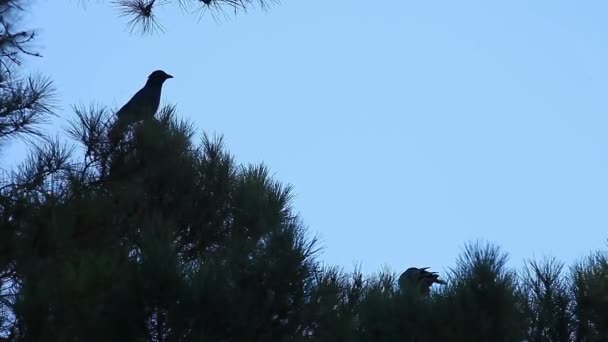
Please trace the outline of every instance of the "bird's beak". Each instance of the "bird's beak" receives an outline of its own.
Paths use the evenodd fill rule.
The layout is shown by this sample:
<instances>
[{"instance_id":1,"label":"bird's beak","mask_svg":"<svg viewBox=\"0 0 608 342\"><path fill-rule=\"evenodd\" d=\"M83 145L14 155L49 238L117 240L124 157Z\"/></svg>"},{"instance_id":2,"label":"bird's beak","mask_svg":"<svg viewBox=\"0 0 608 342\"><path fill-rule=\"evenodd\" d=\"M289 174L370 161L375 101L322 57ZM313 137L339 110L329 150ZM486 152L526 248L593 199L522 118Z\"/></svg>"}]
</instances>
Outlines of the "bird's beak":
<instances>
[{"instance_id":1,"label":"bird's beak","mask_svg":"<svg viewBox=\"0 0 608 342\"><path fill-rule=\"evenodd\" d=\"M169 80L169 78L173 78L173 76L168 74L166 76Z\"/></svg>"}]
</instances>

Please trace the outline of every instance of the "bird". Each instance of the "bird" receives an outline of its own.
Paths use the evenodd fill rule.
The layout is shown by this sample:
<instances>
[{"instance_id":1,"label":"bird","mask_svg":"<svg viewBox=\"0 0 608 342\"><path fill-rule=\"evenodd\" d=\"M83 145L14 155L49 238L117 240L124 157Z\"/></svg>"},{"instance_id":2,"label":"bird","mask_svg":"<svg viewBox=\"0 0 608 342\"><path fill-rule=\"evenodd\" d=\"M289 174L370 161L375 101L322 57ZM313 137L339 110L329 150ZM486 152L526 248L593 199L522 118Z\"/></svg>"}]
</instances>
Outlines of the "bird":
<instances>
[{"instance_id":1,"label":"bird","mask_svg":"<svg viewBox=\"0 0 608 342\"><path fill-rule=\"evenodd\" d=\"M438 284L445 285L448 283L443 280L439 279L439 275L435 272L430 272L426 270L430 267L419 268L413 267L409 267L406 271L402 273L398 280L399 286L402 291L408 288L416 288L420 291L422 295L427 296L429 295L431 286L435 283Z\"/></svg>"},{"instance_id":2,"label":"bird","mask_svg":"<svg viewBox=\"0 0 608 342\"><path fill-rule=\"evenodd\" d=\"M118 141L123 131L129 124L148 119L153 118L157 111L160 103L161 93L162 87L165 81L174 77L161 70L155 70L149 75L146 83L131 99L116 112L117 119L109 134L110 141L115 145Z\"/></svg>"}]
</instances>

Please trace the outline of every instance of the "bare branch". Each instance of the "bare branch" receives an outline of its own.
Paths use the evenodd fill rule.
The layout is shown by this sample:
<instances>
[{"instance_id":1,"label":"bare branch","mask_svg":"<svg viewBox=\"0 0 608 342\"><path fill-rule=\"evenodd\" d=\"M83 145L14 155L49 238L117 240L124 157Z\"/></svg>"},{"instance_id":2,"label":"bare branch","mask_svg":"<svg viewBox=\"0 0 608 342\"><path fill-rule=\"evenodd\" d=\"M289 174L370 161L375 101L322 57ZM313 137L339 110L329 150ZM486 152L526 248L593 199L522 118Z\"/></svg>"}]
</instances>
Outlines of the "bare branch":
<instances>
[{"instance_id":1,"label":"bare branch","mask_svg":"<svg viewBox=\"0 0 608 342\"><path fill-rule=\"evenodd\" d=\"M21 65L21 55L41 57L39 53L29 50L27 46L36 36L35 32L15 28L15 24L18 20L16 15L24 10L16 0L6 0L0 2L0 66L4 68L3 72L10 72L11 68L11 64L17 65Z\"/></svg>"}]
</instances>

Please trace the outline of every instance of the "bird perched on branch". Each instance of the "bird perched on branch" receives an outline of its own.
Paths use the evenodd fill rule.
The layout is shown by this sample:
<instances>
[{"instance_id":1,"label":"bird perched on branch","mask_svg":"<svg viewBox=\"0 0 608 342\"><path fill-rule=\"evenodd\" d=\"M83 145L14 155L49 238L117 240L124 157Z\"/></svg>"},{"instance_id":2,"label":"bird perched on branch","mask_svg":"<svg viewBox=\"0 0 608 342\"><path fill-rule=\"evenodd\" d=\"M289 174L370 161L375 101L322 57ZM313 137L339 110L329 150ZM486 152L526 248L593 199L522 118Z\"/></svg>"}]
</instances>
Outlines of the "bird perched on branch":
<instances>
[{"instance_id":1,"label":"bird perched on branch","mask_svg":"<svg viewBox=\"0 0 608 342\"><path fill-rule=\"evenodd\" d=\"M118 118L109 133L109 139L114 146L120 139L122 134L127 126L133 123L154 117L159 106L160 102L162 86L167 79L173 78L173 76L168 74L162 70L156 70L149 75L146 84L122 107L115 113Z\"/></svg>"},{"instance_id":2,"label":"bird perched on branch","mask_svg":"<svg viewBox=\"0 0 608 342\"><path fill-rule=\"evenodd\" d=\"M413 267L409 267L406 271L402 273L398 280L399 285L400 289L413 288L417 289L425 296L429 295L432 284L435 283L443 285L448 284L443 280L439 279L437 272L433 272L425 271L430 267L419 268Z\"/></svg>"}]
</instances>

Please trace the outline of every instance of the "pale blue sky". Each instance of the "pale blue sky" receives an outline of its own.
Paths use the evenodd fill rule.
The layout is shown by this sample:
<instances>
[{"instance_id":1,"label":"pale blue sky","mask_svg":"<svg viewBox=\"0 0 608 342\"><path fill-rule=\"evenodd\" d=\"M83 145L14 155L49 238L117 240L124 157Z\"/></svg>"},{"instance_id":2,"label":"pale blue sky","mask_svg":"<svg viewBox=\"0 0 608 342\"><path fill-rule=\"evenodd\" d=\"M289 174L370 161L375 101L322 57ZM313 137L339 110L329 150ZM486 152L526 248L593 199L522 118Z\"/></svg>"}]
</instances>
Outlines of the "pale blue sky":
<instances>
[{"instance_id":1,"label":"pale blue sky","mask_svg":"<svg viewBox=\"0 0 608 342\"><path fill-rule=\"evenodd\" d=\"M411 266L430 266L437 271L452 266L464 243L477 238L499 243L509 253L515 266L528 257L553 255L569 263L595 249L604 247L608 222L608 1L511 1L386 1L377 3L354 0L285 0L267 12L252 10L227 21L215 22L207 15L200 22L170 6L158 13L167 33L141 38L125 31L126 18L117 17L115 9L92 0L85 10L76 1L36 0L30 21L41 31L37 44L45 58L28 61L27 68L47 74L56 82L65 115L53 125L60 128L72 114L70 105L96 103L119 107L141 87L150 71L161 68L176 77L165 84L163 100L178 105L180 115L191 119L204 131L224 133L228 147L240 162L266 162L279 180L295 185L295 206L312 233L318 233L324 248L321 260L350 269L354 263L361 263L365 272L375 272L385 264L395 271ZM3 157L5 161L18 155L22 149L15 145Z\"/></svg>"}]
</instances>

